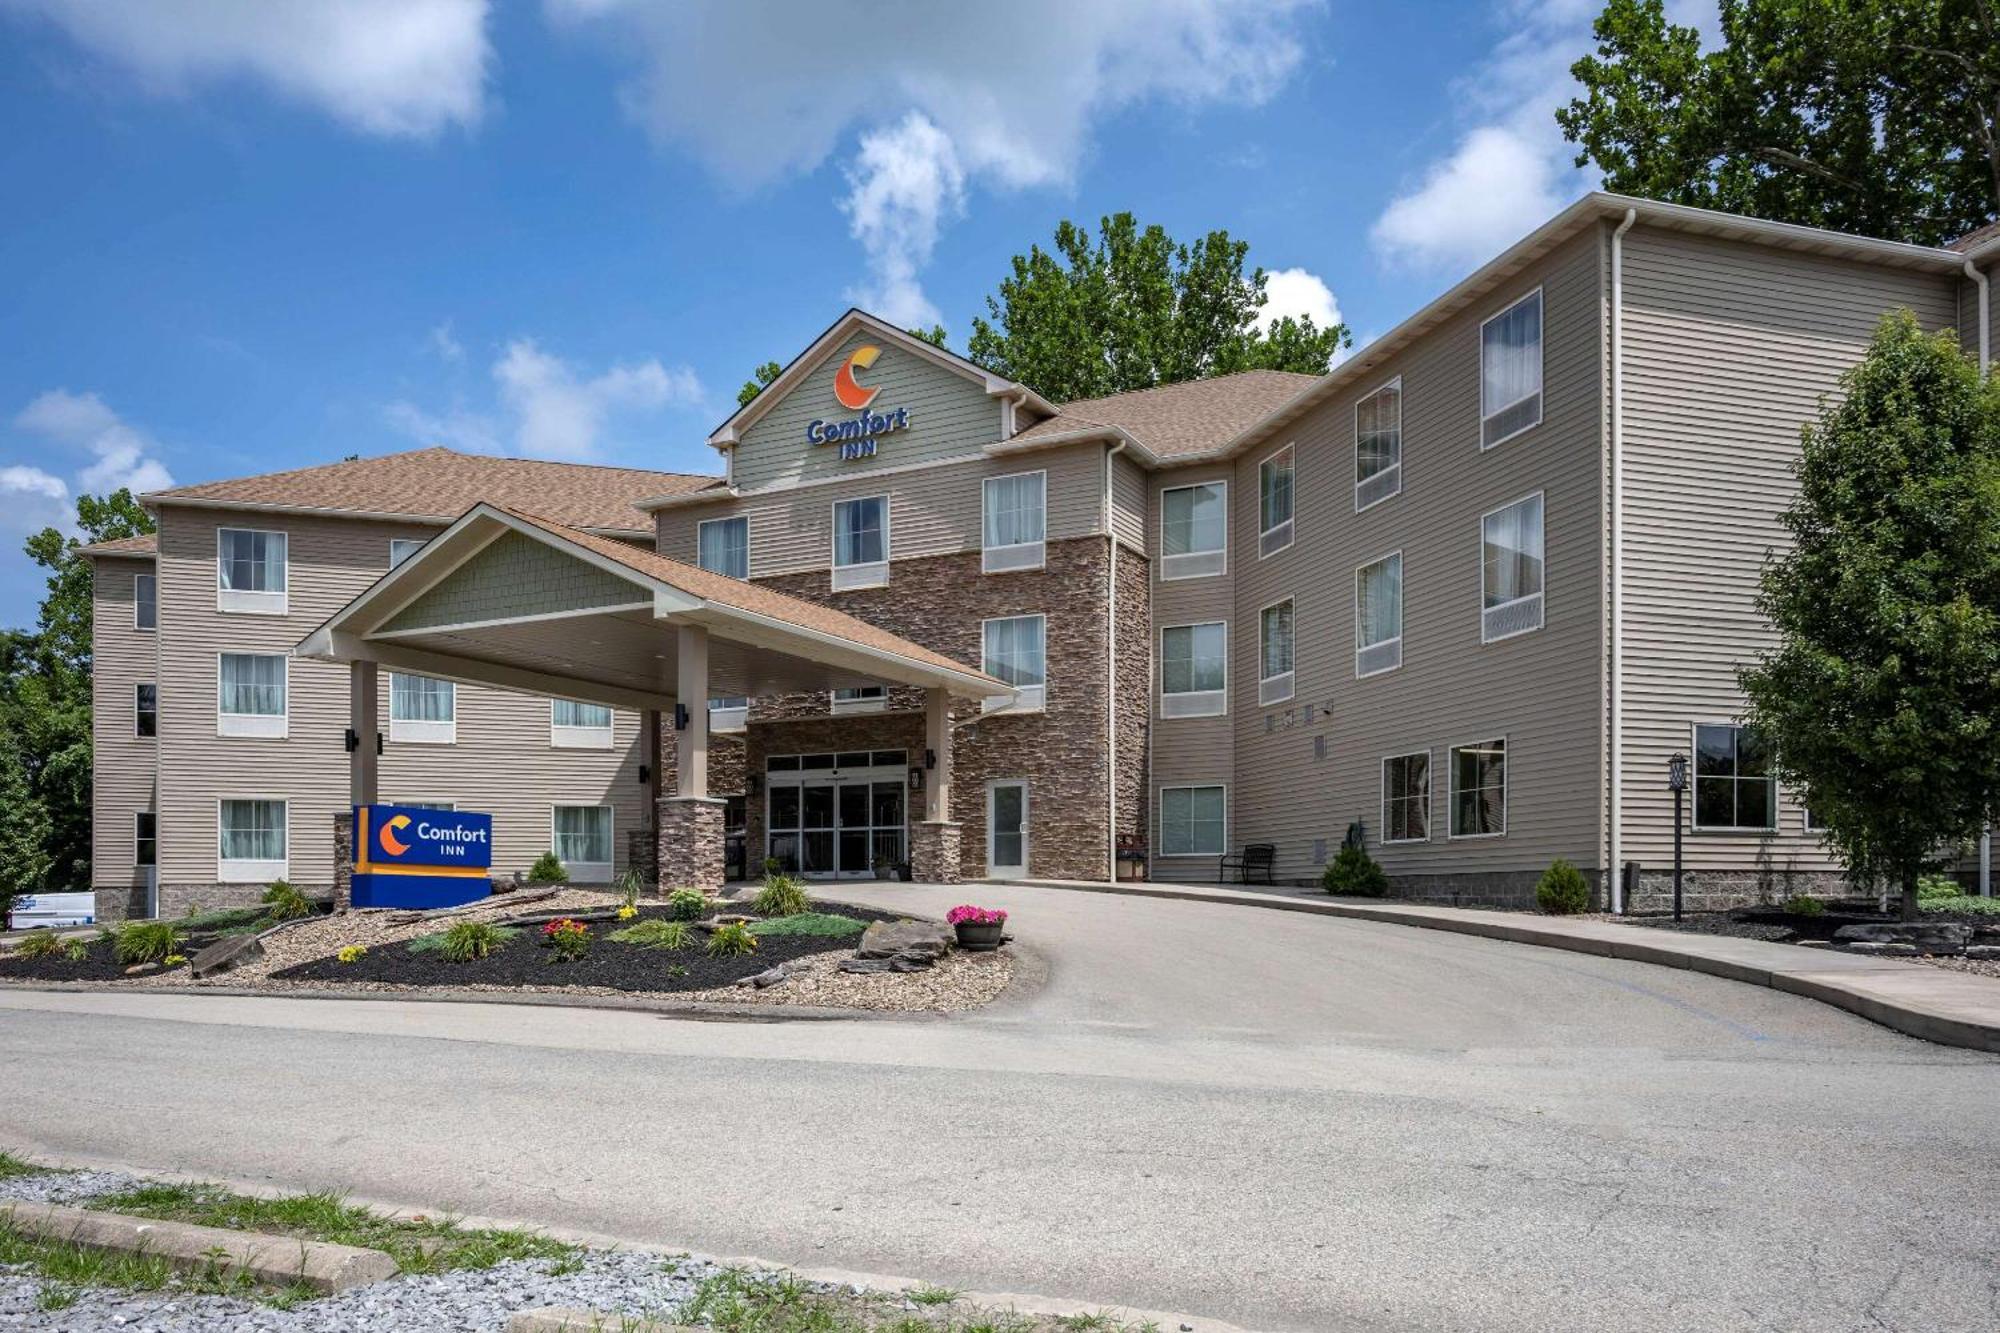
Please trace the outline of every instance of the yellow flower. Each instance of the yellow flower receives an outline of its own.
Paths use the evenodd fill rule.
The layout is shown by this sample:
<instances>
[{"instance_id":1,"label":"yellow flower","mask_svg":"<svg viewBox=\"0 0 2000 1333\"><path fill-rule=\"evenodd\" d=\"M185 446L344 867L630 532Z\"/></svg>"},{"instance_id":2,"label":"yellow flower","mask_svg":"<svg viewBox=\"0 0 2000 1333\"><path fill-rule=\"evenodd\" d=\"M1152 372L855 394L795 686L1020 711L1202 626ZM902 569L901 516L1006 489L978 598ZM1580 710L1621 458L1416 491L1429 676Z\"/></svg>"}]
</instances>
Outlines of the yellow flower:
<instances>
[{"instance_id":1,"label":"yellow flower","mask_svg":"<svg viewBox=\"0 0 2000 1333\"><path fill-rule=\"evenodd\" d=\"M167 956L163 961L165 966L170 967L182 965L188 961L185 955L175 953Z\"/></svg>"},{"instance_id":2,"label":"yellow flower","mask_svg":"<svg viewBox=\"0 0 2000 1333\"><path fill-rule=\"evenodd\" d=\"M360 960L367 952L366 946L350 945L340 949L337 954L338 961L344 964L351 964Z\"/></svg>"},{"instance_id":3,"label":"yellow flower","mask_svg":"<svg viewBox=\"0 0 2000 1333\"><path fill-rule=\"evenodd\" d=\"M621 920L628 920L638 915L638 908L630 903L617 908L617 917Z\"/></svg>"}]
</instances>

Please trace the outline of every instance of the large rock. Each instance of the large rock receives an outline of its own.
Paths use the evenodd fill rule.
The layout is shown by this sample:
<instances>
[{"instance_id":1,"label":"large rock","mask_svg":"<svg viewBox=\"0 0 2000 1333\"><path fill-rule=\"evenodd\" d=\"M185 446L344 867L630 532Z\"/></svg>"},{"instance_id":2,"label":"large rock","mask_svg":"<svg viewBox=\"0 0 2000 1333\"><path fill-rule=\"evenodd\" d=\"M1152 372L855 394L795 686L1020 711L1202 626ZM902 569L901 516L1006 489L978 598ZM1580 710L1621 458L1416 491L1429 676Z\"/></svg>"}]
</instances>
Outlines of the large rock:
<instances>
[{"instance_id":1,"label":"large rock","mask_svg":"<svg viewBox=\"0 0 2000 1333\"><path fill-rule=\"evenodd\" d=\"M220 939L195 955L190 964L190 974L197 979L222 973L242 965L262 958L265 952L258 935L242 935Z\"/></svg>"},{"instance_id":2,"label":"large rock","mask_svg":"<svg viewBox=\"0 0 2000 1333\"><path fill-rule=\"evenodd\" d=\"M1910 946L1920 953L1936 955L1956 955L1964 951L1971 937L1971 928L1966 924L1954 922L1897 922L1845 925L1835 932L1835 942L1850 945L1861 943Z\"/></svg>"},{"instance_id":3,"label":"large rock","mask_svg":"<svg viewBox=\"0 0 2000 1333\"><path fill-rule=\"evenodd\" d=\"M855 956L860 959L925 958L932 960L940 958L954 946L955 935L949 927L931 923L912 921L872 922L863 934Z\"/></svg>"}]
</instances>

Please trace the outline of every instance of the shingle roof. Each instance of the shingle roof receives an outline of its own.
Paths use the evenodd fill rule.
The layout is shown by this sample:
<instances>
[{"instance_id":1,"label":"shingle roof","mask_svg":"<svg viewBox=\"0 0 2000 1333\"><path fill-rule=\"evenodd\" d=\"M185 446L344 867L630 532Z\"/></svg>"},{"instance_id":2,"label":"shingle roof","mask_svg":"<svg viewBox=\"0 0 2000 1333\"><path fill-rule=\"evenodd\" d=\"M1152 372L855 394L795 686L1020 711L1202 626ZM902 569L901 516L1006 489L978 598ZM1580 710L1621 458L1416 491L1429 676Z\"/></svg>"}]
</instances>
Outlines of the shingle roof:
<instances>
[{"instance_id":1,"label":"shingle roof","mask_svg":"<svg viewBox=\"0 0 2000 1333\"><path fill-rule=\"evenodd\" d=\"M651 532L651 518L634 507L639 500L712 485L714 476L459 453L439 447L168 489L145 497L153 502L195 501L400 515L447 523L481 500L527 506L562 523L593 529Z\"/></svg>"},{"instance_id":2,"label":"shingle roof","mask_svg":"<svg viewBox=\"0 0 2000 1333\"><path fill-rule=\"evenodd\" d=\"M490 507L559 538L577 544L645 576L671 585L700 599L839 638L924 665L991 680L997 695L1010 687L974 668L830 607L707 570L621 541L576 529L537 514L492 503Z\"/></svg>"},{"instance_id":3,"label":"shingle roof","mask_svg":"<svg viewBox=\"0 0 2000 1333\"><path fill-rule=\"evenodd\" d=\"M90 544L77 548L77 553L89 556L119 556L151 558L157 556L157 535L149 533Z\"/></svg>"},{"instance_id":4,"label":"shingle roof","mask_svg":"<svg viewBox=\"0 0 2000 1333\"><path fill-rule=\"evenodd\" d=\"M1159 458L1169 459L1218 447L1319 380L1315 375L1274 370L1252 370L1212 378L1162 386L1063 404L1056 415L1019 432L1009 443L1030 443L1036 439L1073 433L1081 427L1100 426L1124 430Z\"/></svg>"},{"instance_id":5,"label":"shingle roof","mask_svg":"<svg viewBox=\"0 0 2000 1333\"><path fill-rule=\"evenodd\" d=\"M1986 243L2000 238L2000 221L1995 221L1965 234L1948 243L1946 249L1962 253L1968 253Z\"/></svg>"}]
</instances>

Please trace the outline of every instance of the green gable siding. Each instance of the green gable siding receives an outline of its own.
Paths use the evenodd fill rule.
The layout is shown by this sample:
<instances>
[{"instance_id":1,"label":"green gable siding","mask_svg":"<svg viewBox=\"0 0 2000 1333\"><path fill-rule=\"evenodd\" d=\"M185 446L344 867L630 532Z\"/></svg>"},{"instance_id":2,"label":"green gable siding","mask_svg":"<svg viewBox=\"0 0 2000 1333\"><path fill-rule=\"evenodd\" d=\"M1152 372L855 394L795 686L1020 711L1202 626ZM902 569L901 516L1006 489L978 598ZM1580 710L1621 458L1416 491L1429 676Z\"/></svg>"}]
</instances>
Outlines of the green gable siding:
<instances>
[{"instance_id":1,"label":"green gable siding","mask_svg":"<svg viewBox=\"0 0 2000 1333\"><path fill-rule=\"evenodd\" d=\"M503 535L391 619L383 629L397 631L570 611L583 611L650 600L649 590L518 532Z\"/></svg>"}]
</instances>

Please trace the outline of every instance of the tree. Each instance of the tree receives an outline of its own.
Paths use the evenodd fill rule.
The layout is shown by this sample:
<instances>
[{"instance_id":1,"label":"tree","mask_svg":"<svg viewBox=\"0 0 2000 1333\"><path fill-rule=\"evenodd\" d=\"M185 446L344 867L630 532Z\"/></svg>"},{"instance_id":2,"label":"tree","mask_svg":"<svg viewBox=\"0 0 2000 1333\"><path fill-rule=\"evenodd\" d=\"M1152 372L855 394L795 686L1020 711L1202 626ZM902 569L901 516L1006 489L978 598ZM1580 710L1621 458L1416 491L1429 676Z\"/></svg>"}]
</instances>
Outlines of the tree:
<instances>
[{"instance_id":1,"label":"tree","mask_svg":"<svg viewBox=\"0 0 2000 1333\"><path fill-rule=\"evenodd\" d=\"M1774 743L1778 777L1800 791L1827 839L1856 877L1884 874L1901 885L1905 920L1916 915L1919 875L1951 859L2000 805L2000 376L1982 378L1949 334L1925 336L1908 310L1885 316L1865 359L1843 380L1844 397L1805 429L1796 498L1781 517L1793 545L1767 565L1758 606L1778 631L1778 645L1739 675L1749 703L1747 720Z\"/></svg>"},{"instance_id":2,"label":"tree","mask_svg":"<svg viewBox=\"0 0 2000 1333\"><path fill-rule=\"evenodd\" d=\"M1593 25L1598 49L1571 68L1586 92L1556 114L1566 138L1580 146L1576 165L1597 164L1607 189L1794 223L1936 246L2000 216L2000 0L1721 0L1721 46L1704 52L1697 31L1667 22L1662 0L1610 0Z\"/></svg>"},{"instance_id":3,"label":"tree","mask_svg":"<svg viewBox=\"0 0 2000 1333\"><path fill-rule=\"evenodd\" d=\"M1141 229L1130 212L1102 218L1097 236L1070 221L1057 224L1052 253L1035 246L1012 260L1010 274L986 303L990 319L975 318L968 352L974 362L1063 402L1262 367L1322 375L1336 352L1350 342L1345 324L1318 329L1310 318L1284 317L1263 333L1256 326L1266 298L1267 276L1261 268L1243 272L1249 246L1216 229L1189 245L1176 242L1157 224Z\"/></svg>"},{"instance_id":4,"label":"tree","mask_svg":"<svg viewBox=\"0 0 2000 1333\"><path fill-rule=\"evenodd\" d=\"M0 927L4 925L14 897L36 891L44 884L49 866L49 823L47 813L32 791L21 745L11 728L0 729Z\"/></svg>"}]
</instances>

